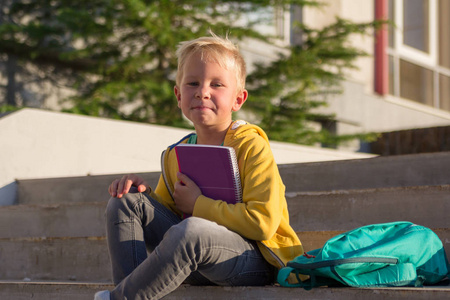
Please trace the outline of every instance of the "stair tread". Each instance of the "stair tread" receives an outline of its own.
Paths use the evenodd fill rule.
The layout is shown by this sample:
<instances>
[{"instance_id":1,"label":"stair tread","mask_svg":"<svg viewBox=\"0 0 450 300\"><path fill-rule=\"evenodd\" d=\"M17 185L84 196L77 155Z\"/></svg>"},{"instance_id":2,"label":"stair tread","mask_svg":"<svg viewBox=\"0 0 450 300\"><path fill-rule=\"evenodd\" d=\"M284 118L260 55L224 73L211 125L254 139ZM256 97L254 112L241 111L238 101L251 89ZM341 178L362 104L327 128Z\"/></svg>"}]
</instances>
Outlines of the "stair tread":
<instances>
[{"instance_id":1,"label":"stair tread","mask_svg":"<svg viewBox=\"0 0 450 300\"><path fill-rule=\"evenodd\" d=\"M2 256L0 256L0 279L13 279L20 280L27 278L34 280L46 280L97 281L108 282L110 278L110 263L105 236L94 236L90 237L44 237L0 238L0 249L2 249ZM309 251L322 247L325 242L343 231L297 231L298 235L303 244L305 251ZM450 227L440 229L433 229L443 243L446 253L450 253Z\"/></svg>"},{"instance_id":2,"label":"stair tread","mask_svg":"<svg viewBox=\"0 0 450 300\"><path fill-rule=\"evenodd\" d=\"M387 297L393 297L396 299L441 299L448 296L450 290L450 286L436 286L420 288L405 287L383 288L366 288L362 289L354 288L332 288L322 287L307 291L300 288L286 288L278 286L250 287L195 286L183 285L163 299L170 299L168 300L211 299L268 299L330 299L361 299L363 296L365 300L380 299ZM88 299L92 300L96 291L114 288L111 284L88 282L29 282L0 281L0 297L5 300L16 299L15 296L20 295L21 299L33 298L34 299L73 299L81 300Z\"/></svg>"},{"instance_id":3,"label":"stair tread","mask_svg":"<svg viewBox=\"0 0 450 300\"><path fill-rule=\"evenodd\" d=\"M286 164L279 165L279 171L288 192L357 189L404 186L414 186L448 184L448 171L450 167L450 152L442 152L438 153L393 156L310 163ZM107 192L107 185L123 174L114 174L112 175L100 175L79 177L17 180L18 201L22 203L55 203L69 199L74 202L97 201L107 200L109 196ZM159 172L139 173L154 188L159 178Z\"/></svg>"},{"instance_id":4,"label":"stair tread","mask_svg":"<svg viewBox=\"0 0 450 300\"><path fill-rule=\"evenodd\" d=\"M439 185L435 186L424 186L347 190L320 192L290 192L286 193L291 225L296 230L347 230L372 223L381 223L405 220L431 228L439 228L448 227L448 211L450 211L450 185ZM68 235L73 236L105 235L105 212L107 200L95 202L66 202L54 204L23 204L0 207L0 237L41 236L60 237Z\"/></svg>"}]
</instances>

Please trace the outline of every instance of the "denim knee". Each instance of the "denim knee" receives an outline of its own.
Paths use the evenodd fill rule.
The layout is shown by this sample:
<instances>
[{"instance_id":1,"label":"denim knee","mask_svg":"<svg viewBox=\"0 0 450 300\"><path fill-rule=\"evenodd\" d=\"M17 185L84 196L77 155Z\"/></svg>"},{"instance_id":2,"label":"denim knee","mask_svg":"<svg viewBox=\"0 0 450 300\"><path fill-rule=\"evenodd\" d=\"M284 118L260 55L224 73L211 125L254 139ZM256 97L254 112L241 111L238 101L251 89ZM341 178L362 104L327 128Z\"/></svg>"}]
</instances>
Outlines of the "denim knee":
<instances>
[{"instance_id":1,"label":"denim knee","mask_svg":"<svg viewBox=\"0 0 450 300\"><path fill-rule=\"evenodd\" d=\"M131 212L136 209L136 204L143 200L141 194L137 190L137 189L132 187L129 193L125 194L120 198L111 197L108 202L106 209L106 214L107 220L113 220L117 221L125 219L129 219Z\"/></svg>"},{"instance_id":2,"label":"denim knee","mask_svg":"<svg viewBox=\"0 0 450 300\"><path fill-rule=\"evenodd\" d=\"M196 249L196 251L207 248L217 243L217 240L220 240L222 236L221 232L224 230L228 231L225 227L221 226L214 222L205 219L194 217L189 217L178 224L169 229L167 233L165 238L167 237L178 243L182 244L184 248Z\"/></svg>"},{"instance_id":3,"label":"denim knee","mask_svg":"<svg viewBox=\"0 0 450 300\"><path fill-rule=\"evenodd\" d=\"M210 236L206 233L210 231L208 229L212 226L219 226L215 223L201 218L193 217L189 217L170 229L170 234L175 235L180 239L185 239L191 242L198 241L196 240L201 240L204 238L201 236Z\"/></svg>"}]
</instances>

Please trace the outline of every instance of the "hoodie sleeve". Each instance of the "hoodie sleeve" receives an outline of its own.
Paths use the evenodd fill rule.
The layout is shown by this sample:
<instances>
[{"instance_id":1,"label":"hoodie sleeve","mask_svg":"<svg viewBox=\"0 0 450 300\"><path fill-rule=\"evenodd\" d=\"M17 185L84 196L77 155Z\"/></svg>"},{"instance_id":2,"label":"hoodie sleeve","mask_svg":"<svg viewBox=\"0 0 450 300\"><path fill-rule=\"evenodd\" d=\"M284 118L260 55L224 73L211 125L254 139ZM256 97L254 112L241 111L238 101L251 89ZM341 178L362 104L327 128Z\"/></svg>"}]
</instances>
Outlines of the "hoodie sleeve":
<instances>
[{"instance_id":1,"label":"hoodie sleeve","mask_svg":"<svg viewBox=\"0 0 450 300\"><path fill-rule=\"evenodd\" d=\"M211 199L202 195L198 198L194 208L193 215L213 221L228 228L247 238L258 241L267 240L273 237L279 227L284 212L287 212L286 203L284 196L285 188L283 184L276 164L268 142L265 138L259 135L255 134L240 144L237 150L243 190L243 202L234 205L221 201Z\"/></svg>"}]
</instances>

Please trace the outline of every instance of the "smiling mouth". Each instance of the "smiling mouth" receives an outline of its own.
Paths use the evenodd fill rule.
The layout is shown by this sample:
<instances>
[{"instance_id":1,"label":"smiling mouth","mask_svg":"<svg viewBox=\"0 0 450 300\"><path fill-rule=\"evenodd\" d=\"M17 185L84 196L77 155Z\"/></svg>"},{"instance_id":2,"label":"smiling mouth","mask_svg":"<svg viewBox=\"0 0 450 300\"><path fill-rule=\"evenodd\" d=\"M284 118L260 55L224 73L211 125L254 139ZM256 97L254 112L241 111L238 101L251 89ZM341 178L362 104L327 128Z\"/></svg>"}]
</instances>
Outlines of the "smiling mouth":
<instances>
[{"instance_id":1,"label":"smiling mouth","mask_svg":"<svg viewBox=\"0 0 450 300\"><path fill-rule=\"evenodd\" d=\"M196 110L211 110L213 109L205 106L196 106L191 109Z\"/></svg>"}]
</instances>

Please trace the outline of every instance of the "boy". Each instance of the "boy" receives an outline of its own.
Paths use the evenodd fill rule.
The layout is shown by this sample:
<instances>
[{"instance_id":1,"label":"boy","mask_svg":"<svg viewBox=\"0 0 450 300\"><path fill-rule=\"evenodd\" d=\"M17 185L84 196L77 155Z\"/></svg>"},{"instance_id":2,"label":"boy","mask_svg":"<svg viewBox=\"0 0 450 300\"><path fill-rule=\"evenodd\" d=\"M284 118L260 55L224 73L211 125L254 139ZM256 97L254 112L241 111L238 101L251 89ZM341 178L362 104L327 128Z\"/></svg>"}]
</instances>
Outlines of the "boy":
<instances>
[{"instance_id":1,"label":"boy","mask_svg":"<svg viewBox=\"0 0 450 300\"><path fill-rule=\"evenodd\" d=\"M232 111L239 111L249 95L245 89L245 63L236 46L228 40L213 36L182 43L177 53L179 63L174 91L180 108L185 116L194 123L195 133L178 142L230 146L236 150L243 191L243 202L233 205L203 196L197 185L184 174L179 173L173 144L162 155L162 174L155 190L151 189L143 179L135 175L128 175L113 182L108 189L111 196L107 208L107 236L115 287L113 291L103 291L96 294L96 299L159 299L177 288L182 282L197 285L256 285L265 285L273 283L278 269L303 252L302 246L289 221L284 187L271 151L266 134L258 127L242 121L232 122ZM183 213L193 216L182 220Z\"/></svg>"}]
</instances>

